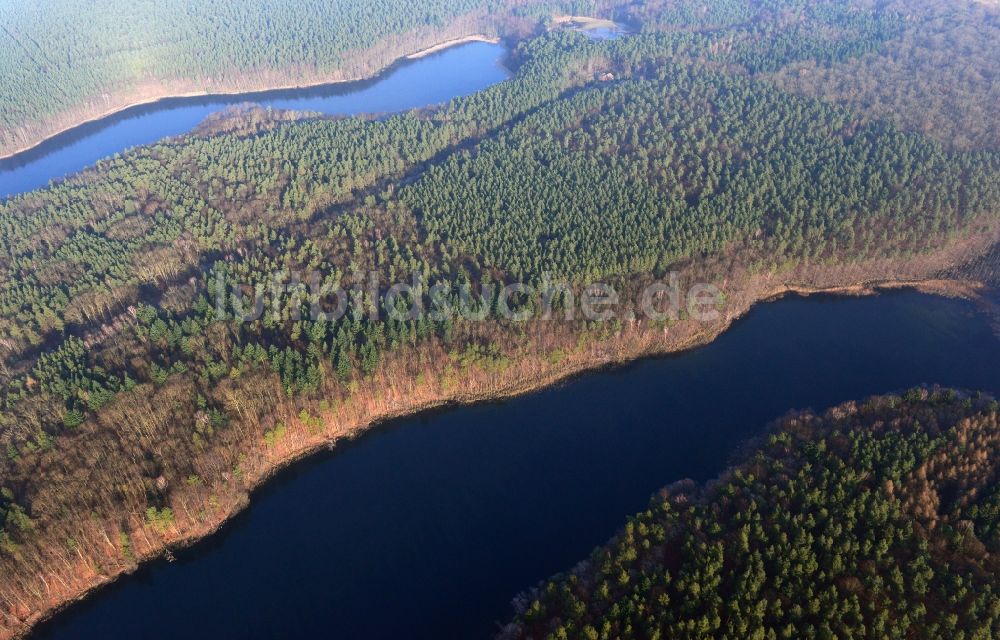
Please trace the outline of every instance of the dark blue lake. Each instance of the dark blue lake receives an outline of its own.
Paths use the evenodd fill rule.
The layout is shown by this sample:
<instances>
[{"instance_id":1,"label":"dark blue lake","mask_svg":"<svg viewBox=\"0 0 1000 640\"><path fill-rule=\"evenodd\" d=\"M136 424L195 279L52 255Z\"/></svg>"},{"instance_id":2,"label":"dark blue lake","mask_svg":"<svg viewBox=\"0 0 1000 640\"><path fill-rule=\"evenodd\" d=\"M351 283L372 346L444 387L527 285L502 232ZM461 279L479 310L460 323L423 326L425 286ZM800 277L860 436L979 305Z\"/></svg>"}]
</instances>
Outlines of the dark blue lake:
<instances>
[{"instance_id":1,"label":"dark blue lake","mask_svg":"<svg viewBox=\"0 0 1000 640\"><path fill-rule=\"evenodd\" d=\"M225 96L168 99L148 105L137 106L101 120L86 124L54 137L36 148L0 162L0 199L47 185L50 181L78 171L101 159L135 146L155 142L163 138L187 133L209 115L231 106L252 102L267 107L319 112L334 115L394 112L446 102L453 98L473 93L505 79L509 74L500 62L507 51L500 45L476 42L458 46L415 60L403 61L377 78L361 82L326 85L300 90L283 90Z\"/></svg>"},{"instance_id":2,"label":"dark blue lake","mask_svg":"<svg viewBox=\"0 0 1000 640\"><path fill-rule=\"evenodd\" d=\"M712 344L683 354L643 361L621 369L588 374L554 388L501 403L451 409L379 427L348 446L294 466L253 496L251 508L207 541L179 554L176 563L157 562L63 613L36 633L37 638L401 638L414 639L487 638L510 613L510 598L549 575L569 568L609 537L661 487L684 477L707 480L726 467L735 448L791 408L822 407L930 382L1000 392L1000 345L987 320L969 303L910 293L896 293L870 298L792 298L761 305Z\"/></svg>"}]
</instances>

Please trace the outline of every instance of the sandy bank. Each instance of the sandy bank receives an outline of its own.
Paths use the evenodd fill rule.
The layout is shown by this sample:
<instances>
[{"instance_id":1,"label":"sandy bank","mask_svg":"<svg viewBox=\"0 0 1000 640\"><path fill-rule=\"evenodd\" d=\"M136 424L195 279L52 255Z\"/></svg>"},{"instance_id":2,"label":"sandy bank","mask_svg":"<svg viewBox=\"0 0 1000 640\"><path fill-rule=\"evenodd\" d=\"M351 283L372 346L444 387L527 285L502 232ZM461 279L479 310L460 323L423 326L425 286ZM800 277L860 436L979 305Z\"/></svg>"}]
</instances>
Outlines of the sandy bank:
<instances>
[{"instance_id":1,"label":"sandy bank","mask_svg":"<svg viewBox=\"0 0 1000 640\"><path fill-rule=\"evenodd\" d=\"M498 44L501 39L489 37L481 34L474 34L445 41L431 46L420 51L405 56L405 59L412 60L419 59L432 54L446 49L455 46L472 42L483 42L493 44Z\"/></svg>"}]
</instances>

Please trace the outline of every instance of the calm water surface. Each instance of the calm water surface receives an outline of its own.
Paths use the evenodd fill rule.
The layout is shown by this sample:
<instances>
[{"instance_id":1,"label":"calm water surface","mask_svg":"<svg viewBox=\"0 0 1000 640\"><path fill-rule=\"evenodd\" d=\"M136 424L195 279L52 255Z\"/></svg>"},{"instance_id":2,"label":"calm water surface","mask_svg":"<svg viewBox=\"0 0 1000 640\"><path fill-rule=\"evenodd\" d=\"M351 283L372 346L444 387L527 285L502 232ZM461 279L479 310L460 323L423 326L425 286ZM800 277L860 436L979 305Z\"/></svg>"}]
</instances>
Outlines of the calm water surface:
<instances>
[{"instance_id":1,"label":"calm water surface","mask_svg":"<svg viewBox=\"0 0 1000 640\"><path fill-rule=\"evenodd\" d=\"M399 421L375 430L338 452L322 454L289 470L253 497L252 507L208 541L179 554L176 562L152 564L64 613L37 633L39 639L159 638L487 638L509 614L511 596L553 573L568 569L606 539L659 488L684 477L707 480L725 468L735 447L791 408L823 408L847 400L930 382L1000 392L1000 346L987 321L968 304L908 292L877 297L788 299L763 305L709 346L671 357L647 360L619 370L585 375L558 387L502 403L465 407Z\"/></svg>"},{"instance_id":2,"label":"calm water surface","mask_svg":"<svg viewBox=\"0 0 1000 640\"><path fill-rule=\"evenodd\" d=\"M250 102L278 109L290 109L340 115L399 111L441 103L457 97L473 93L505 79L510 74L500 63L506 52L501 45L476 42L454 47L417 60L402 62L386 73L370 81L330 85L301 90L285 90L227 96L167 99L153 104L136 107L93 123L86 124L55 137L30 151L0 162L0 198L32 190L89 166L98 160L140 145L189 132L207 116L231 106Z\"/></svg>"}]
</instances>

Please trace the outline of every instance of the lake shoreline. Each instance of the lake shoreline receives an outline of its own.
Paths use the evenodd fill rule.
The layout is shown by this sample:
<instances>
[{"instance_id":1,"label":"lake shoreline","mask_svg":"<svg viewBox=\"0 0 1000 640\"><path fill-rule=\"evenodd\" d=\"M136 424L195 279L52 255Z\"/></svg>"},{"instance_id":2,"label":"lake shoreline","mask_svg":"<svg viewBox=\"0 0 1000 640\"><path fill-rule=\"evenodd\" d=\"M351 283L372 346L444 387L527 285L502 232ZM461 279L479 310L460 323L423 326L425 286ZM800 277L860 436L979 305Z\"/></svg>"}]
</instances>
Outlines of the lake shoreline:
<instances>
[{"instance_id":1,"label":"lake shoreline","mask_svg":"<svg viewBox=\"0 0 1000 640\"><path fill-rule=\"evenodd\" d=\"M491 44L499 44L502 39L479 34L472 34L440 42L413 53L407 55L402 59L409 60L417 60L452 47L474 42L481 42Z\"/></svg>"},{"instance_id":2,"label":"lake shoreline","mask_svg":"<svg viewBox=\"0 0 1000 640\"><path fill-rule=\"evenodd\" d=\"M133 564L95 579L81 592L23 620L18 628L10 629L11 635L0 634L0 638L23 639L37 627L107 586L151 563L170 557L173 552L189 548L217 533L252 504L252 497L279 473L325 449L335 452L341 443L352 441L387 423L418 416L437 410L505 400L541 391L584 375L621 368L647 359L671 356L702 347L714 341L759 305L791 296L869 296L901 290L911 290L930 295L966 299L980 303L983 286L975 282L927 278L925 279L872 281L814 287L790 283L781 283L757 292L755 298L719 323L677 344L664 348L639 349L623 353L613 353L541 372L536 376L523 378L509 385L485 390L447 394L382 412L366 423L349 425L342 432L314 437L284 453L249 479L245 492L216 518L202 526L194 528L170 540L153 552L140 555Z\"/></svg>"},{"instance_id":3,"label":"lake shoreline","mask_svg":"<svg viewBox=\"0 0 1000 640\"><path fill-rule=\"evenodd\" d=\"M372 73L347 78L333 79L329 77L313 81L283 84L263 84L252 89L191 91L185 92L165 92L145 98L135 98L123 105L109 109L91 117L84 118L9 152L0 152L0 161L11 160L31 151L60 136L75 130L136 108L176 99L226 97L255 94L274 91L285 91L311 89L328 86L332 87L368 81L384 76L406 62L423 58L456 46L477 42L499 44L502 39L479 33L474 33L454 38L445 39L407 54L398 56Z\"/></svg>"}]
</instances>

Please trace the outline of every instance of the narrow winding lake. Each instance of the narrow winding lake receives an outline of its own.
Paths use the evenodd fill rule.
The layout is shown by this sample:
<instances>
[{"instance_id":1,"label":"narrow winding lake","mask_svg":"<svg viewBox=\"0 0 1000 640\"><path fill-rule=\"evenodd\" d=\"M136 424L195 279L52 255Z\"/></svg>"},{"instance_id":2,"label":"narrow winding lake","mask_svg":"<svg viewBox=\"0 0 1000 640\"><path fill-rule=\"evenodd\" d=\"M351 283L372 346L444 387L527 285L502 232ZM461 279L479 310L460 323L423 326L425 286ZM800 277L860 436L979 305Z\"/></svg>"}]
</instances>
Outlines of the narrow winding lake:
<instances>
[{"instance_id":1,"label":"narrow winding lake","mask_svg":"<svg viewBox=\"0 0 1000 640\"><path fill-rule=\"evenodd\" d=\"M47 185L50 181L78 171L101 159L135 146L155 142L163 138L187 133L209 115L231 106L251 102L267 107L319 112L332 115L394 112L446 102L453 98L473 93L505 79L510 74L501 63L506 51L501 45L475 42L450 48L419 59L402 61L380 76L367 81L326 85L300 90L283 90L225 96L169 99L132 108L98 121L82 125L56 137L31 150L0 162L0 198L21 193Z\"/></svg>"},{"instance_id":2,"label":"narrow winding lake","mask_svg":"<svg viewBox=\"0 0 1000 640\"><path fill-rule=\"evenodd\" d=\"M62 614L38 631L37 638L397 638L458 639L487 638L510 613L510 597L550 574L567 569L607 538L659 488L683 477L706 480L723 470L736 446L792 407L822 408L850 399L933 383L1000 392L1000 345L987 320L969 303L910 293L897 293L870 298L793 298L762 305L709 346L675 356L643 361L622 369L585 375L563 385L503 403L464 407L399 421L374 430L351 445L293 467L254 496L251 508L208 541L179 554L176 563L156 562Z\"/></svg>"}]
</instances>

